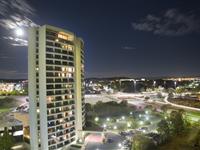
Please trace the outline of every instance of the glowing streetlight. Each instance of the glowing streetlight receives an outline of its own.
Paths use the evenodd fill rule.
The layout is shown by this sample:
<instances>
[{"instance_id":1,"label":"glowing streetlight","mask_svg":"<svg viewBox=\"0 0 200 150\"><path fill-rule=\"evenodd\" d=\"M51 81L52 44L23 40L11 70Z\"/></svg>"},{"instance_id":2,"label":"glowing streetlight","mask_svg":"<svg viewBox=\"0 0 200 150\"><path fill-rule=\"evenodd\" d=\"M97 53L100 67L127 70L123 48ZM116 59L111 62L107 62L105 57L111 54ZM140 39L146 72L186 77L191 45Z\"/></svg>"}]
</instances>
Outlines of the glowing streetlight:
<instances>
[{"instance_id":1,"label":"glowing streetlight","mask_svg":"<svg viewBox=\"0 0 200 150\"><path fill-rule=\"evenodd\" d=\"M24 31L20 28L19 28L15 30L16 35L19 36L23 36L24 35Z\"/></svg>"},{"instance_id":2,"label":"glowing streetlight","mask_svg":"<svg viewBox=\"0 0 200 150\"><path fill-rule=\"evenodd\" d=\"M97 117L95 117L95 121L98 122L99 120L99 118Z\"/></svg>"},{"instance_id":3,"label":"glowing streetlight","mask_svg":"<svg viewBox=\"0 0 200 150\"><path fill-rule=\"evenodd\" d=\"M122 116L122 120L125 120L125 116Z\"/></svg>"},{"instance_id":4,"label":"glowing streetlight","mask_svg":"<svg viewBox=\"0 0 200 150\"><path fill-rule=\"evenodd\" d=\"M153 87L155 88L156 85L156 81L153 81Z\"/></svg>"},{"instance_id":5,"label":"glowing streetlight","mask_svg":"<svg viewBox=\"0 0 200 150\"><path fill-rule=\"evenodd\" d=\"M110 118L105 119L108 121L110 121Z\"/></svg>"},{"instance_id":6,"label":"glowing streetlight","mask_svg":"<svg viewBox=\"0 0 200 150\"><path fill-rule=\"evenodd\" d=\"M148 114L150 112L146 111L145 110L145 114Z\"/></svg>"},{"instance_id":7,"label":"glowing streetlight","mask_svg":"<svg viewBox=\"0 0 200 150\"><path fill-rule=\"evenodd\" d=\"M134 113L130 112L130 116L131 115Z\"/></svg>"},{"instance_id":8,"label":"glowing streetlight","mask_svg":"<svg viewBox=\"0 0 200 150\"><path fill-rule=\"evenodd\" d=\"M116 130L117 128L117 126L114 126L113 129Z\"/></svg>"},{"instance_id":9,"label":"glowing streetlight","mask_svg":"<svg viewBox=\"0 0 200 150\"><path fill-rule=\"evenodd\" d=\"M103 124L103 128L106 128L108 126L105 124Z\"/></svg>"},{"instance_id":10,"label":"glowing streetlight","mask_svg":"<svg viewBox=\"0 0 200 150\"><path fill-rule=\"evenodd\" d=\"M122 147L122 144L120 143L117 145L120 147Z\"/></svg>"},{"instance_id":11,"label":"glowing streetlight","mask_svg":"<svg viewBox=\"0 0 200 150\"><path fill-rule=\"evenodd\" d=\"M177 82L175 80L174 83L175 88L176 88Z\"/></svg>"},{"instance_id":12,"label":"glowing streetlight","mask_svg":"<svg viewBox=\"0 0 200 150\"><path fill-rule=\"evenodd\" d=\"M131 124L129 123L127 123L127 127L130 128L131 126Z\"/></svg>"},{"instance_id":13,"label":"glowing streetlight","mask_svg":"<svg viewBox=\"0 0 200 150\"><path fill-rule=\"evenodd\" d=\"M145 123L142 121L141 120L139 124L142 125Z\"/></svg>"}]
</instances>

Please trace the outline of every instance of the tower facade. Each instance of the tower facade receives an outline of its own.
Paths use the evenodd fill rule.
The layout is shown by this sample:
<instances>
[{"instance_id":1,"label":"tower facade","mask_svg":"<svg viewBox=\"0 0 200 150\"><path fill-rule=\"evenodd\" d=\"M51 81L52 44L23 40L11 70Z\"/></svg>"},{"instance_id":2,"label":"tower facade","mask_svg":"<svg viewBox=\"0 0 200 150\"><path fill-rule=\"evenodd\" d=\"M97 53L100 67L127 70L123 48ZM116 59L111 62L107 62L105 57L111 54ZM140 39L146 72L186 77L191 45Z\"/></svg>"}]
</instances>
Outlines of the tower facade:
<instances>
[{"instance_id":1,"label":"tower facade","mask_svg":"<svg viewBox=\"0 0 200 150\"><path fill-rule=\"evenodd\" d=\"M85 123L84 84L84 52L83 50L84 44L82 39L78 37L73 33L66 30L48 25L37 27L29 28L28 61L28 69L29 91L29 100L30 132L30 141L32 150L36 150L40 149L45 150L51 150L60 149L74 142L77 138L79 131L81 131Z\"/></svg>"}]
</instances>

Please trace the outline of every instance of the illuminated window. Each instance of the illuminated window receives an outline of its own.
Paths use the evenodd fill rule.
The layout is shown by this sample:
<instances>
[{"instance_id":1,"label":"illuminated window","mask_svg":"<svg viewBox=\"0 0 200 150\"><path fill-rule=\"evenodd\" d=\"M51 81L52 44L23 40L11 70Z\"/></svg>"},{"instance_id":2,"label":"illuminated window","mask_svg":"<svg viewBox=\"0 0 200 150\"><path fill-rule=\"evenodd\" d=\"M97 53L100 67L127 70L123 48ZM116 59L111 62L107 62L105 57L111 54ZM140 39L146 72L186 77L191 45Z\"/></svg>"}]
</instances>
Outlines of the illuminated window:
<instances>
[{"instance_id":1,"label":"illuminated window","mask_svg":"<svg viewBox=\"0 0 200 150\"><path fill-rule=\"evenodd\" d=\"M72 45L68 45L68 49L70 50L74 50L73 49Z\"/></svg>"},{"instance_id":2,"label":"illuminated window","mask_svg":"<svg viewBox=\"0 0 200 150\"><path fill-rule=\"evenodd\" d=\"M71 78L72 76L72 74L70 73L68 73L68 78Z\"/></svg>"},{"instance_id":3,"label":"illuminated window","mask_svg":"<svg viewBox=\"0 0 200 150\"><path fill-rule=\"evenodd\" d=\"M50 102L52 101L52 97L49 96L48 99L49 103Z\"/></svg>"},{"instance_id":4,"label":"illuminated window","mask_svg":"<svg viewBox=\"0 0 200 150\"><path fill-rule=\"evenodd\" d=\"M71 93L69 96L70 100L72 97Z\"/></svg>"},{"instance_id":5,"label":"illuminated window","mask_svg":"<svg viewBox=\"0 0 200 150\"><path fill-rule=\"evenodd\" d=\"M61 32L57 35L59 36L57 37L65 40L73 41L74 40L74 36L69 34L63 33L65 32Z\"/></svg>"},{"instance_id":6,"label":"illuminated window","mask_svg":"<svg viewBox=\"0 0 200 150\"><path fill-rule=\"evenodd\" d=\"M62 67L62 71L65 71L65 67Z\"/></svg>"}]
</instances>

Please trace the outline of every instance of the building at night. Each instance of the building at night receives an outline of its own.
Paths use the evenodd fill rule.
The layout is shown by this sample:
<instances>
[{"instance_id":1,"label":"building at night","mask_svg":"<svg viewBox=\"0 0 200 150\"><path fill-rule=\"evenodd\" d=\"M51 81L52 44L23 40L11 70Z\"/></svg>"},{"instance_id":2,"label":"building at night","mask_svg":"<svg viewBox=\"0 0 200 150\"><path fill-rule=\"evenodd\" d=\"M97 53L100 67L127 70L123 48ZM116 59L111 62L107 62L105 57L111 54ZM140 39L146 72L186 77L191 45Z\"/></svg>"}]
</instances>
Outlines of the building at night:
<instances>
[{"instance_id":1,"label":"building at night","mask_svg":"<svg viewBox=\"0 0 200 150\"><path fill-rule=\"evenodd\" d=\"M29 99L30 107L29 111L30 119L30 141L32 150L36 150L40 149L45 150L50 150L61 149L68 146L79 138L78 137L79 131L81 131L85 123L84 94L84 55L83 49L84 45L82 39L78 37L73 33L63 29L47 25L37 27L29 28L28 61Z\"/></svg>"}]
</instances>

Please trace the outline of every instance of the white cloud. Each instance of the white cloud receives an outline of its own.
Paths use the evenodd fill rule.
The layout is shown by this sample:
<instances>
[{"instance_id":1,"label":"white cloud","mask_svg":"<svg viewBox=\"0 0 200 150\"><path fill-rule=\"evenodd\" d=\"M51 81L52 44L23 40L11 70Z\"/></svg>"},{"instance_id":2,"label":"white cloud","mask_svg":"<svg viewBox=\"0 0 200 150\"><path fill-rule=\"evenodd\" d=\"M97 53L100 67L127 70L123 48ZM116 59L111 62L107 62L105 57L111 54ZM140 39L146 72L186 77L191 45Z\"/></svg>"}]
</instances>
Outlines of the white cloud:
<instances>
[{"instance_id":1,"label":"white cloud","mask_svg":"<svg viewBox=\"0 0 200 150\"><path fill-rule=\"evenodd\" d=\"M194 14L186 13L182 13L176 9L169 9L162 15L164 16L157 16L150 14L147 15L146 18L145 18L138 22L134 22L132 23L132 27L136 30L149 32L153 32L155 34L171 36L178 36L192 33L200 31L200 22L196 17Z\"/></svg>"},{"instance_id":2,"label":"white cloud","mask_svg":"<svg viewBox=\"0 0 200 150\"><path fill-rule=\"evenodd\" d=\"M0 22L0 26L6 29L7 31L6 30L7 35L4 35L4 39L8 40L9 43L14 46L27 46L27 41L26 36L22 38L15 37L15 35L13 35L14 30L16 30L16 28L23 28L26 32L26 28L31 27L38 26L35 22L30 19L31 16L35 15L35 9L28 4L26 0L1 0L0 3L0 15L1 17Z\"/></svg>"}]
</instances>

